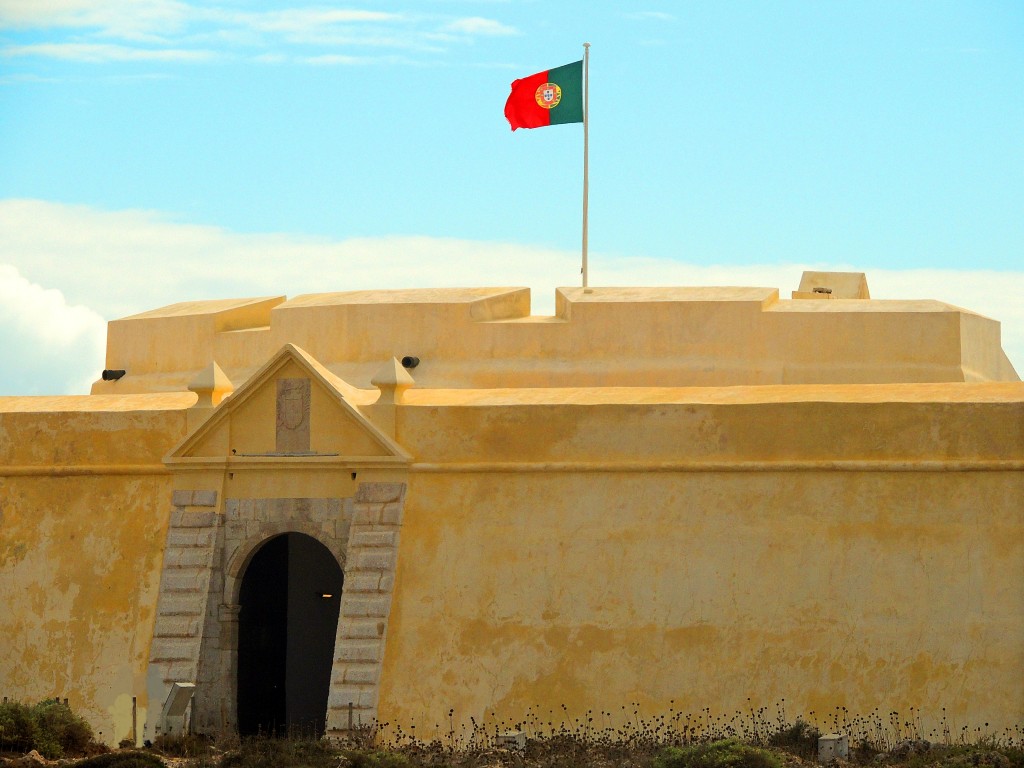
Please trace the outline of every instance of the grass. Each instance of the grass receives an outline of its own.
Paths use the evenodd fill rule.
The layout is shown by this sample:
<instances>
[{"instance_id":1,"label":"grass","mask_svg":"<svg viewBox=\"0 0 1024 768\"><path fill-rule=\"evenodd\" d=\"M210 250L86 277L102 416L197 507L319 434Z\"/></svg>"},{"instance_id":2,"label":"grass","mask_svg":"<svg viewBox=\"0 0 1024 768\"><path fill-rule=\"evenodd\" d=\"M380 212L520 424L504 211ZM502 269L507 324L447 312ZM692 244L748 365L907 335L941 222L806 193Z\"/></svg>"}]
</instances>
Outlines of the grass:
<instances>
[{"instance_id":1,"label":"grass","mask_svg":"<svg viewBox=\"0 0 1024 768\"><path fill-rule=\"evenodd\" d=\"M1024 768L1024 733L1019 729L997 736L971 737L981 731L966 729L955 734L945 728L945 744L922 739L917 718L849 717L840 707L819 725L804 717L788 720L781 705L771 717L766 710L750 710L727 716L713 716L708 709L696 716L673 711L643 719L636 705L616 713L592 711L578 718L569 718L565 711L531 712L520 722L491 721L486 726L472 718L466 726L456 725L453 710L445 724L437 723L425 739L422 727L377 725L365 727L344 743L256 737L229 744L223 752L214 747L208 755L191 764L193 768L552 768L805 768L816 766L817 741L822 731L841 731L851 736L851 764L881 768ZM505 730L522 730L529 736L522 750L500 747L497 736Z\"/></svg>"},{"instance_id":2,"label":"grass","mask_svg":"<svg viewBox=\"0 0 1024 768\"><path fill-rule=\"evenodd\" d=\"M122 751L120 752L111 752L85 759L74 764L76 768L164 768L165 762L155 754L137 751Z\"/></svg>"},{"instance_id":3,"label":"grass","mask_svg":"<svg viewBox=\"0 0 1024 768\"><path fill-rule=\"evenodd\" d=\"M936 729L923 735L918 712L904 718L897 713L851 716L840 706L823 718L812 713L790 720L781 701L773 714L762 708L715 716L707 708L696 715L670 710L652 717L641 717L638 704L614 712L592 711L571 719L564 707L544 713L533 709L519 722L491 720L486 726L472 718L467 725L456 725L454 710L449 710L448 721L429 730L380 724L361 728L344 743L310 739L265 737L213 739L196 735L162 737L147 751L127 749L64 763L79 768L156 768L171 763L177 768L578 768L806 768L816 764L817 740L822 732L841 732L850 736L851 764L879 768L1024 768L1024 728L1009 729L997 735L981 728L952 730L944 718ZM47 758L87 754L98 749L87 724L66 706L51 700L34 705L8 704L0 705L0 751L23 753L35 748ZM525 749L499 747L498 735L513 729L527 734Z\"/></svg>"},{"instance_id":4,"label":"grass","mask_svg":"<svg viewBox=\"0 0 1024 768\"><path fill-rule=\"evenodd\" d=\"M766 749L742 742L736 739L726 739L718 741L684 747L666 747L653 758L653 768L782 768L781 760L777 755Z\"/></svg>"},{"instance_id":5,"label":"grass","mask_svg":"<svg viewBox=\"0 0 1024 768\"><path fill-rule=\"evenodd\" d=\"M734 738L677 746L633 740L587 739L570 734L530 739L523 750L501 748L482 740L471 746L453 747L436 740L426 742L405 738L401 744L393 742L372 747L353 748L345 744L272 738L252 738L219 755L214 753L190 763L191 768L573 768L586 766L590 768L809 768L817 765L813 758L804 757L806 732L803 728L795 745L790 734L783 738L787 745L755 744ZM855 756L851 764L890 768L1024 768L1024 753L1019 747L983 743L979 744L939 745L909 749L897 748L861 763ZM776 741L775 734L766 734L767 742Z\"/></svg>"}]
</instances>

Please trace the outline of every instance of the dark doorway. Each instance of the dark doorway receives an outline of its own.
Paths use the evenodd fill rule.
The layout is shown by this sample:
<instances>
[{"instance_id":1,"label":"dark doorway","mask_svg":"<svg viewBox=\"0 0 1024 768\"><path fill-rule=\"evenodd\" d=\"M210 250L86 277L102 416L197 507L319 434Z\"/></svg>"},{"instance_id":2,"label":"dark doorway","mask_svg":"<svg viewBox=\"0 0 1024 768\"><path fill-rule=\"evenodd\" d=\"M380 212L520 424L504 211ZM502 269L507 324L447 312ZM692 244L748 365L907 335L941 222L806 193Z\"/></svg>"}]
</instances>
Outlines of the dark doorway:
<instances>
[{"instance_id":1,"label":"dark doorway","mask_svg":"<svg viewBox=\"0 0 1024 768\"><path fill-rule=\"evenodd\" d=\"M238 724L241 735L265 734L323 735L343 579L342 570L329 550L314 538L300 533L289 533L269 539L254 555L243 576L240 592L238 655Z\"/></svg>"}]
</instances>

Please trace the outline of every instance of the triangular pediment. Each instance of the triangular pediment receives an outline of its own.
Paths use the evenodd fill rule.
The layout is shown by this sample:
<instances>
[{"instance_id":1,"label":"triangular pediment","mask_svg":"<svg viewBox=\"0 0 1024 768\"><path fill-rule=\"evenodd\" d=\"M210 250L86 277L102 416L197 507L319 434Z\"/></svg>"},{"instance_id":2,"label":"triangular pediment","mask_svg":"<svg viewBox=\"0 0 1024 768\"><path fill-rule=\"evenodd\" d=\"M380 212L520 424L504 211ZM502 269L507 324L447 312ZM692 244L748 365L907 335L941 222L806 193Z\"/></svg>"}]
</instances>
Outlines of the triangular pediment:
<instances>
[{"instance_id":1,"label":"triangular pediment","mask_svg":"<svg viewBox=\"0 0 1024 768\"><path fill-rule=\"evenodd\" d=\"M343 459L348 463L409 463L411 456L371 421L351 402L359 391L333 374L298 346L287 344L242 386L218 405L209 418L172 450L165 460L169 464L203 461L265 461L270 459L301 460Z\"/></svg>"}]
</instances>

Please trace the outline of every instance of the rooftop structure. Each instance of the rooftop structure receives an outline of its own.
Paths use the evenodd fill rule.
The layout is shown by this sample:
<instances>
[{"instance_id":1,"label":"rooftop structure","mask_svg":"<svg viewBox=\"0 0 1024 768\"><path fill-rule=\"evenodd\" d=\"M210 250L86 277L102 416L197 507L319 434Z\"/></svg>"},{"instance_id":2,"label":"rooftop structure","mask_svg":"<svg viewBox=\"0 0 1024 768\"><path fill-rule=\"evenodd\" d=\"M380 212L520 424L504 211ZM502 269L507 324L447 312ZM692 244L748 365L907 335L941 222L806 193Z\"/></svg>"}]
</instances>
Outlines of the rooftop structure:
<instances>
[{"instance_id":1,"label":"rooftop structure","mask_svg":"<svg viewBox=\"0 0 1024 768\"><path fill-rule=\"evenodd\" d=\"M875 300L855 297L867 292L863 274L808 273L796 299L780 299L777 288L564 288L557 291L555 316L531 316L529 288L362 291L182 303L110 322L106 367L128 371L124 380L95 383L93 394L181 391L213 360L238 385L285 343L294 343L352 386L372 390L370 379L385 360L415 355L421 361L415 372L417 387L446 389L730 386L784 384L840 384L1013 381L1019 378L1000 346L999 322L938 301ZM814 281L854 287L815 294Z\"/></svg>"}]
</instances>

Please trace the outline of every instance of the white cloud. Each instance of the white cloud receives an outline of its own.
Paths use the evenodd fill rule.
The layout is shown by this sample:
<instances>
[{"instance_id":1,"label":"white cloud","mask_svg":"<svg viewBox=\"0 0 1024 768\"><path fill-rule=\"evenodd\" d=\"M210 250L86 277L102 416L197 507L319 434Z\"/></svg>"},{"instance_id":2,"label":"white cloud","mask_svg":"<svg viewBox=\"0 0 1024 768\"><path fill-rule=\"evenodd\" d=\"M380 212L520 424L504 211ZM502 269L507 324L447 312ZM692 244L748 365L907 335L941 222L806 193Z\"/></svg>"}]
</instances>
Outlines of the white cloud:
<instances>
[{"instance_id":1,"label":"white cloud","mask_svg":"<svg viewBox=\"0 0 1024 768\"><path fill-rule=\"evenodd\" d=\"M294 8L285 10L256 13L242 13L218 14L222 19L264 31L289 32L304 32L320 30L333 25L363 22L391 22L401 20L402 16L398 14L374 11L309 8Z\"/></svg>"},{"instance_id":2,"label":"white cloud","mask_svg":"<svg viewBox=\"0 0 1024 768\"><path fill-rule=\"evenodd\" d=\"M364 65L374 60L371 58L337 54L327 54L320 56L308 57L304 59L305 63L321 66L344 65Z\"/></svg>"},{"instance_id":3,"label":"white cloud","mask_svg":"<svg viewBox=\"0 0 1024 768\"><path fill-rule=\"evenodd\" d=\"M36 56L84 62L193 61L231 56L266 62L268 56L281 56L281 61L312 63L366 63L367 59L351 60L349 48L392 48L433 55L444 54L443 42L467 42L475 38L518 34L518 30L492 19L396 13L355 8L294 7L257 11L171 0L0 0L0 29L32 29L36 33L31 41L12 38L0 53L8 57ZM383 57L369 61L388 63L416 63L405 59ZM287 50L299 47L308 49L299 54Z\"/></svg>"},{"instance_id":4,"label":"white cloud","mask_svg":"<svg viewBox=\"0 0 1024 768\"><path fill-rule=\"evenodd\" d=\"M150 49L107 44L65 43L44 43L35 45L11 46L0 49L0 54L8 57L29 56L41 56L59 59L93 63L117 61L134 61L138 60L157 61L200 61L212 59L217 55L211 51L171 49Z\"/></svg>"},{"instance_id":5,"label":"white cloud","mask_svg":"<svg viewBox=\"0 0 1024 768\"><path fill-rule=\"evenodd\" d=\"M641 11L623 14L627 18L637 20L675 21L675 16L665 12L653 11Z\"/></svg>"},{"instance_id":6,"label":"white cloud","mask_svg":"<svg viewBox=\"0 0 1024 768\"><path fill-rule=\"evenodd\" d=\"M106 211L34 200L1 200L0 205L0 260L21 275L20 294L36 297L42 286L60 289L65 310L43 313L72 336L85 326L95 330L97 317L112 319L183 300L297 294L330 290L454 286L530 286L535 314L553 314L555 286L579 284L579 253L535 246L426 237L381 237L337 241L282 234L241 235L220 228L178 223L151 211ZM1020 373L1024 373L1024 301L1024 272L870 269L867 277L873 298L933 298L961 306L1002 321L1003 346ZM852 265L782 264L736 266L702 266L659 259L592 253L589 266L592 285L747 285L779 288L783 298L797 287L803 269L857 269ZM48 369L51 380L63 384L95 377L97 362L70 355L65 367ZM31 335L43 356L46 348L63 349L54 328ZM10 319L0 326L0 347L14 337ZM0 371L0 393L12 392L13 381ZM90 326L82 312L91 312Z\"/></svg>"},{"instance_id":7,"label":"white cloud","mask_svg":"<svg viewBox=\"0 0 1024 768\"><path fill-rule=\"evenodd\" d=\"M41 394L86 393L103 367L106 325L98 313L84 306L69 304L59 290L45 288L27 280L12 266L0 264L0 337L3 341L5 361L2 374L3 394L16 393Z\"/></svg>"},{"instance_id":8,"label":"white cloud","mask_svg":"<svg viewBox=\"0 0 1024 768\"><path fill-rule=\"evenodd\" d=\"M481 17L464 17L451 22L445 27L448 31L465 34L491 36L506 36L519 34L517 29L494 20Z\"/></svg>"},{"instance_id":9,"label":"white cloud","mask_svg":"<svg viewBox=\"0 0 1024 768\"><path fill-rule=\"evenodd\" d=\"M93 28L103 34L128 39L148 38L154 35L170 33L181 28L190 14L190 6L176 0L0 0L0 27L45 29L58 27L71 28Z\"/></svg>"}]
</instances>

